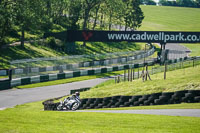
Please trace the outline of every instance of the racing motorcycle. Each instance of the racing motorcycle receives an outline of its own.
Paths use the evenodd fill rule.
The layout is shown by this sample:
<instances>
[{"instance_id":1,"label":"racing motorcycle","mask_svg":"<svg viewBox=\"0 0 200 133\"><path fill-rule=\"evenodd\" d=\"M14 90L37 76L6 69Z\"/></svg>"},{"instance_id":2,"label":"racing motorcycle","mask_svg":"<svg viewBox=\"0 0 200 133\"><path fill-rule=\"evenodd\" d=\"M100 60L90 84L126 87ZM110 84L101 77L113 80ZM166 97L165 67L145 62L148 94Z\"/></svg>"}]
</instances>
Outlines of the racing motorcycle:
<instances>
[{"instance_id":1,"label":"racing motorcycle","mask_svg":"<svg viewBox=\"0 0 200 133\"><path fill-rule=\"evenodd\" d=\"M62 101L59 102L61 103L57 106L57 110L59 111L64 110L70 110L74 111L78 109L81 103L80 99L75 97L76 96L71 96L73 97L69 97L65 99Z\"/></svg>"}]
</instances>

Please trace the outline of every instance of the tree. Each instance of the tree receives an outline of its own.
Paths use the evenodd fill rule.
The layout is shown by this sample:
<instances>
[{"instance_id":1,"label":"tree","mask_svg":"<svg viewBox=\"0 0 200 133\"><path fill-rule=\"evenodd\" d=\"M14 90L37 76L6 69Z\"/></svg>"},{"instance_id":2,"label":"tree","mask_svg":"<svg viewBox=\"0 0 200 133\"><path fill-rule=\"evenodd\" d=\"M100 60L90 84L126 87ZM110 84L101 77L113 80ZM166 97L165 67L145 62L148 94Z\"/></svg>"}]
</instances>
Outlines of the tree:
<instances>
[{"instance_id":1,"label":"tree","mask_svg":"<svg viewBox=\"0 0 200 133\"><path fill-rule=\"evenodd\" d=\"M176 1L178 6L185 7L194 7L194 3L193 0L178 0Z\"/></svg>"},{"instance_id":2,"label":"tree","mask_svg":"<svg viewBox=\"0 0 200 133\"><path fill-rule=\"evenodd\" d=\"M196 7L200 8L200 0L195 0Z\"/></svg>"},{"instance_id":3,"label":"tree","mask_svg":"<svg viewBox=\"0 0 200 133\"><path fill-rule=\"evenodd\" d=\"M122 1L123 0L106 0L105 3L106 4L105 9L107 13L105 14L107 15L109 19L108 20L108 29L111 30L112 26L112 24L117 24L117 21L121 19L119 18L121 18L123 13L125 9L124 4Z\"/></svg>"},{"instance_id":4,"label":"tree","mask_svg":"<svg viewBox=\"0 0 200 133\"><path fill-rule=\"evenodd\" d=\"M70 5L68 9L69 20L69 24L68 28L71 29L75 29L73 30L78 29L80 28L80 27L78 23L78 22L81 18L82 4L81 0L72 0L74 1L70 1L69 4Z\"/></svg>"},{"instance_id":5,"label":"tree","mask_svg":"<svg viewBox=\"0 0 200 133\"><path fill-rule=\"evenodd\" d=\"M141 26L142 22L142 21L144 18L143 12L142 11L140 7L140 0L126 0L124 1L126 4L126 8L127 6L126 11L124 16L125 26L125 30L127 30L127 27L132 28L130 29L135 30Z\"/></svg>"},{"instance_id":6,"label":"tree","mask_svg":"<svg viewBox=\"0 0 200 133\"><path fill-rule=\"evenodd\" d=\"M143 4L150 5L156 5L156 2L152 0L141 0L142 5Z\"/></svg>"},{"instance_id":7,"label":"tree","mask_svg":"<svg viewBox=\"0 0 200 133\"><path fill-rule=\"evenodd\" d=\"M97 5L103 1L101 0L83 0L85 1L83 5L84 9L84 15L83 26L83 30L86 30L87 28L87 24L89 20L90 11Z\"/></svg>"},{"instance_id":8,"label":"tree","mask_svg":"<svg viewBox=\"0 0 200 133\"><path fill-rule=\"evenodd\" d=\"M16 20L15 24L20 28L21 34L21 46L24 47L25 34L25 30L26 31L33 29L37 29L41 20L42 20L42 15L43 11L42 11L43 9L41 8L43 3L39 0L32 1L28 0L16 0L15 6L16 16Z\"/></svg>"},{"instance_id":9,"label":"tree","mask_svg":"<svg viewBox=\"0 0 200 133\"><path fill-rule=\"evenodd\" d=\"M1 0L0 3L0 45L3 45L8 42L6 42L6 37L11 30L14 23L13 18L14 20L14 7L13 9L14 4L12 0Z\"/></svg>"}]
</instances>

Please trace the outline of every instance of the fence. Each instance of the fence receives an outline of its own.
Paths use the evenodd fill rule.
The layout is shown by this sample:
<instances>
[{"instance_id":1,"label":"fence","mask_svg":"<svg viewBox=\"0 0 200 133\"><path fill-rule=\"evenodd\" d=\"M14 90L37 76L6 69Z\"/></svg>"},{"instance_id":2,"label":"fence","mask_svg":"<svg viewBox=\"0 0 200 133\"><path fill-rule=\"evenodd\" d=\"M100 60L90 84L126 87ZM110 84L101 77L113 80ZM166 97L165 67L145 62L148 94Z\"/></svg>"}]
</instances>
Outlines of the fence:
<instances>
[{"instance_id":1,"label":"fence","mask_svg":"<svg viewBox=\"0 0 200 133\"><path fill-rule=\"evenodd\" d=\"M59 73L76 71L94 68L117 65L124 64L136 63L138 62L145 57L147 57L151 56L154 52L155 51L154 47L149 50L145 52L145 51L128 52L112 53L105 54L87 55L67 56L63 57L47 58L40 58L34 59L18 60L12 61L11 64L13 78L29 77L33 76L51 74Z\"/></svg>"},{"instance_id":2,"label":"fence","mask_svg":"<svg viewBox=\"0 0 200 133\"><path fill-rule=\"evenodd\" d=\"M148 73L151 75L162 72L167 71L171 71L179 69L181 69L193 66L194 67L200 65L200 57L184 57L186 58L182 58L171 60L167 60L166 63L166 67L163 65L152 66L148 69ZM128 69L124 69L124 74L122 75L115 76L115 83L117 83L127 81L131 81L135 79L138 79L143 76L142 75L143 73L141 68L142 66L144 70L145 64L145 63L142 64L138 66L140 67L136 67L133 65L129 68ZM148 60L146 64L148 64L149 66Z\"/></svg>"},{"instance_id":3,"label":"fence","mask_svg":"<svg viewBox=\"0 0 200 133\"><path fill-rule=\"evenodd\" d=\"M147 65L149 66L153 66L157 61L155 58L154 60L150 60L145 62L146 63L130 64L124 64L113 66L108 66L97 68L81 70L75 71L67 72L52 74L40 75L36 76L13 79L11 82L11 87L22 85L49 81L61 79L70 78L82 76L99 74L104 73L121 70L134 68L135 70L139 68L143 67ZM182 61L190 61L189 65L190 64L193 65L193 61L195 65L196 64L200 64L200 57L196 57L195 60L192 60L195 58L183 58L174 60L170 60L169 63L169 65L172 61L171 65L174 65L172 63L180 63ZM157 68L153 68L153 73L158 73L159 71L163 71L163 66ZM141 73L139 70L139 74L142 74ZM136 75L135 73L135 78L137 78ZM175 69L178 67L174 67ZM174 66L179 66L177 65L176 65ZM141 75L137 76L139 77Z\"/></svg>"}]
</instances>

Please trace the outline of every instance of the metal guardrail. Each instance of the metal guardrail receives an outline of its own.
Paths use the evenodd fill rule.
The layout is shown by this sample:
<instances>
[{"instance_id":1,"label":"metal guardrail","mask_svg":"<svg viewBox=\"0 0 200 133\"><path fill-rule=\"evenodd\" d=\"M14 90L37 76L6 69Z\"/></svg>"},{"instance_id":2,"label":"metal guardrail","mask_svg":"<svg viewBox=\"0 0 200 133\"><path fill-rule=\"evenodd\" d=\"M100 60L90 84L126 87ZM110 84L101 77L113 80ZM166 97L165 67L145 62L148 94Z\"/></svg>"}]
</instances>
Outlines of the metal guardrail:
<instances>
[{"instance_id":1,"label":"metal guardrail","mask_svg":"<svg viewBox=\"0 0 200 133\"><path fill-rule=\"evenodd\" d=\"M76 71L90 68L108 66L117 65L131 63L136 62L134 63L139 62L136 60L140 60L153 54L155 50L154 47L149 50L145 52L146 51L128 52L123 52L111 54L112 53L104 54L108 58L104 58L100 60L92 60L97 57L93 57L89 55L84 55L78 56L80 55L74 56L68 56L56 58L42 58L30 60L23 60L20 62L28 62L26 63L28 64L23 67L13 68L12 71L13 69L12 75L13 73L13 78L27 77L28 76L41 75L53 73L60 73L68 71ZM48 66L44 67L33 67L32 68L31 63L35 62L40 61L40 60ZM55 61L56 62L52 65L54 66L48 65L48 64L45 60L51 61ZM76 60L75 63L68 63L63 60L73 61L71 60ZM11 63L15 64L16 62L16 64L20 61L16 61ZM88 59L82 60L84 59L79 59L83 57ZM98 56L103 56L100 54L96 55ZM99 57L97 58L100 59Z\"/></svg>"}]
</instances>

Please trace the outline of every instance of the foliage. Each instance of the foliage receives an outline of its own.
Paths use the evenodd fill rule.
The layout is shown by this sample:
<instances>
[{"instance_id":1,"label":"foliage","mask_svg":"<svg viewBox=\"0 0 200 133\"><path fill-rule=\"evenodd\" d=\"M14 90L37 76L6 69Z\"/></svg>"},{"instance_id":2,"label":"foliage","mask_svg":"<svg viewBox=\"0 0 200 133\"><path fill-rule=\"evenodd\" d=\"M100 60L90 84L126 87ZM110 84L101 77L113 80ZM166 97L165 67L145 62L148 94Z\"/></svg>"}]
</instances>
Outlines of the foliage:
<instances>
[{"instance_id":1,"label":"foliage","mask_svg":"<svg viewBox=\"0 0 200 133\"><path fill-rule=\"evenodd\" d=\"M160 5L167 6L174 6L187 7L191 7L200 8L200 1L198 0L178 0L174 1L174 0L173 1L165 0L160 0L159 3Z\"/></svg>"},{"instance_id":2,"label":"foliage","mask_svg":"<svg viewBox=\"0 0 200 133\"><path fill-rule=\"evenodd\" d=\"M152 0L141 0L141 4L148 5L156 5L156 2Z\"/></svg>"},{"instance_id":3,"label":"foliage","mask_svg":"<svg viewBox=\"0 0 200 133\"><path fill-rule=\"evenodd\" d=\"M54 38L55 37L49 37L47 38L46 39L46 45L47 45L53 49L63 48L64 47L63 43L59 40Z\"/></svg>"},{"instance_id":4,"label":"foliage","mask_svg":"<svg viewBox=\"0 0 200 133\"><path fill-rule=\"evenodd\" d=\"M10 35L8 33L10 32L13 25L13 23L12 19L14 18L13 9L13 4L12 0L1 0L0 3L0 46L6 43L7 43L7 38L5 37Z\"/></svg>"},{"instance_id":5,"label":"foliage","mask_svg":"<svg viewBox=\"0 0 200 133\"><path fill-rule=\"evenodd\" d=\"M14 37L9 31L16 32L20 37L22 47L24 47L24 41L27 39L25 34L28 32L38 34L38 32L42 33L50 31L54 28L53 25L59 25L65 28L70 29L94 29L98 28L98 26L102 25L106 26L102 29L105 29L110 26L111 31L111 27L110 25L116 21L123 23L123 13L125 9L119 7L124 7L124 3L120 0L110 1L112 0L72 0L74 1L68 0L56 0L58 1L50 0L37 0L33 1L27 0L1 0L0 3L0 43L4 45L4 44L9 43L6 38L10 37ZM129 10L130 13L136 13L136 8L139 9L139 4L131 5L133 6ZM133 15L129 17L134 17L132 20L137 21L137 19ZM132 0L134 4L135 2L136 3L140 0ZM108 19L109 17L109 26L105 23L108 23ZM90 25L92 24L94 25L91 28ZM133 27L137 29L137 26ZM137 12L138 13L142 12Z\"/></svg>"},{"instance_id":6,"label":"foliage","mask_svg":"<svg viewBox=\"0 0 200 133\"><path fill-rule=\"evenodd\" d=\"M139 0L124 0L124 1L126 4L126 9L124 17L125 24L126 28L124 29L128 28L132 28L130 29L135 30L141 26L142 21L144 18L143 12L142 11L140 7L139 8L140 2Z\"/></svg>"}]
</instances>

